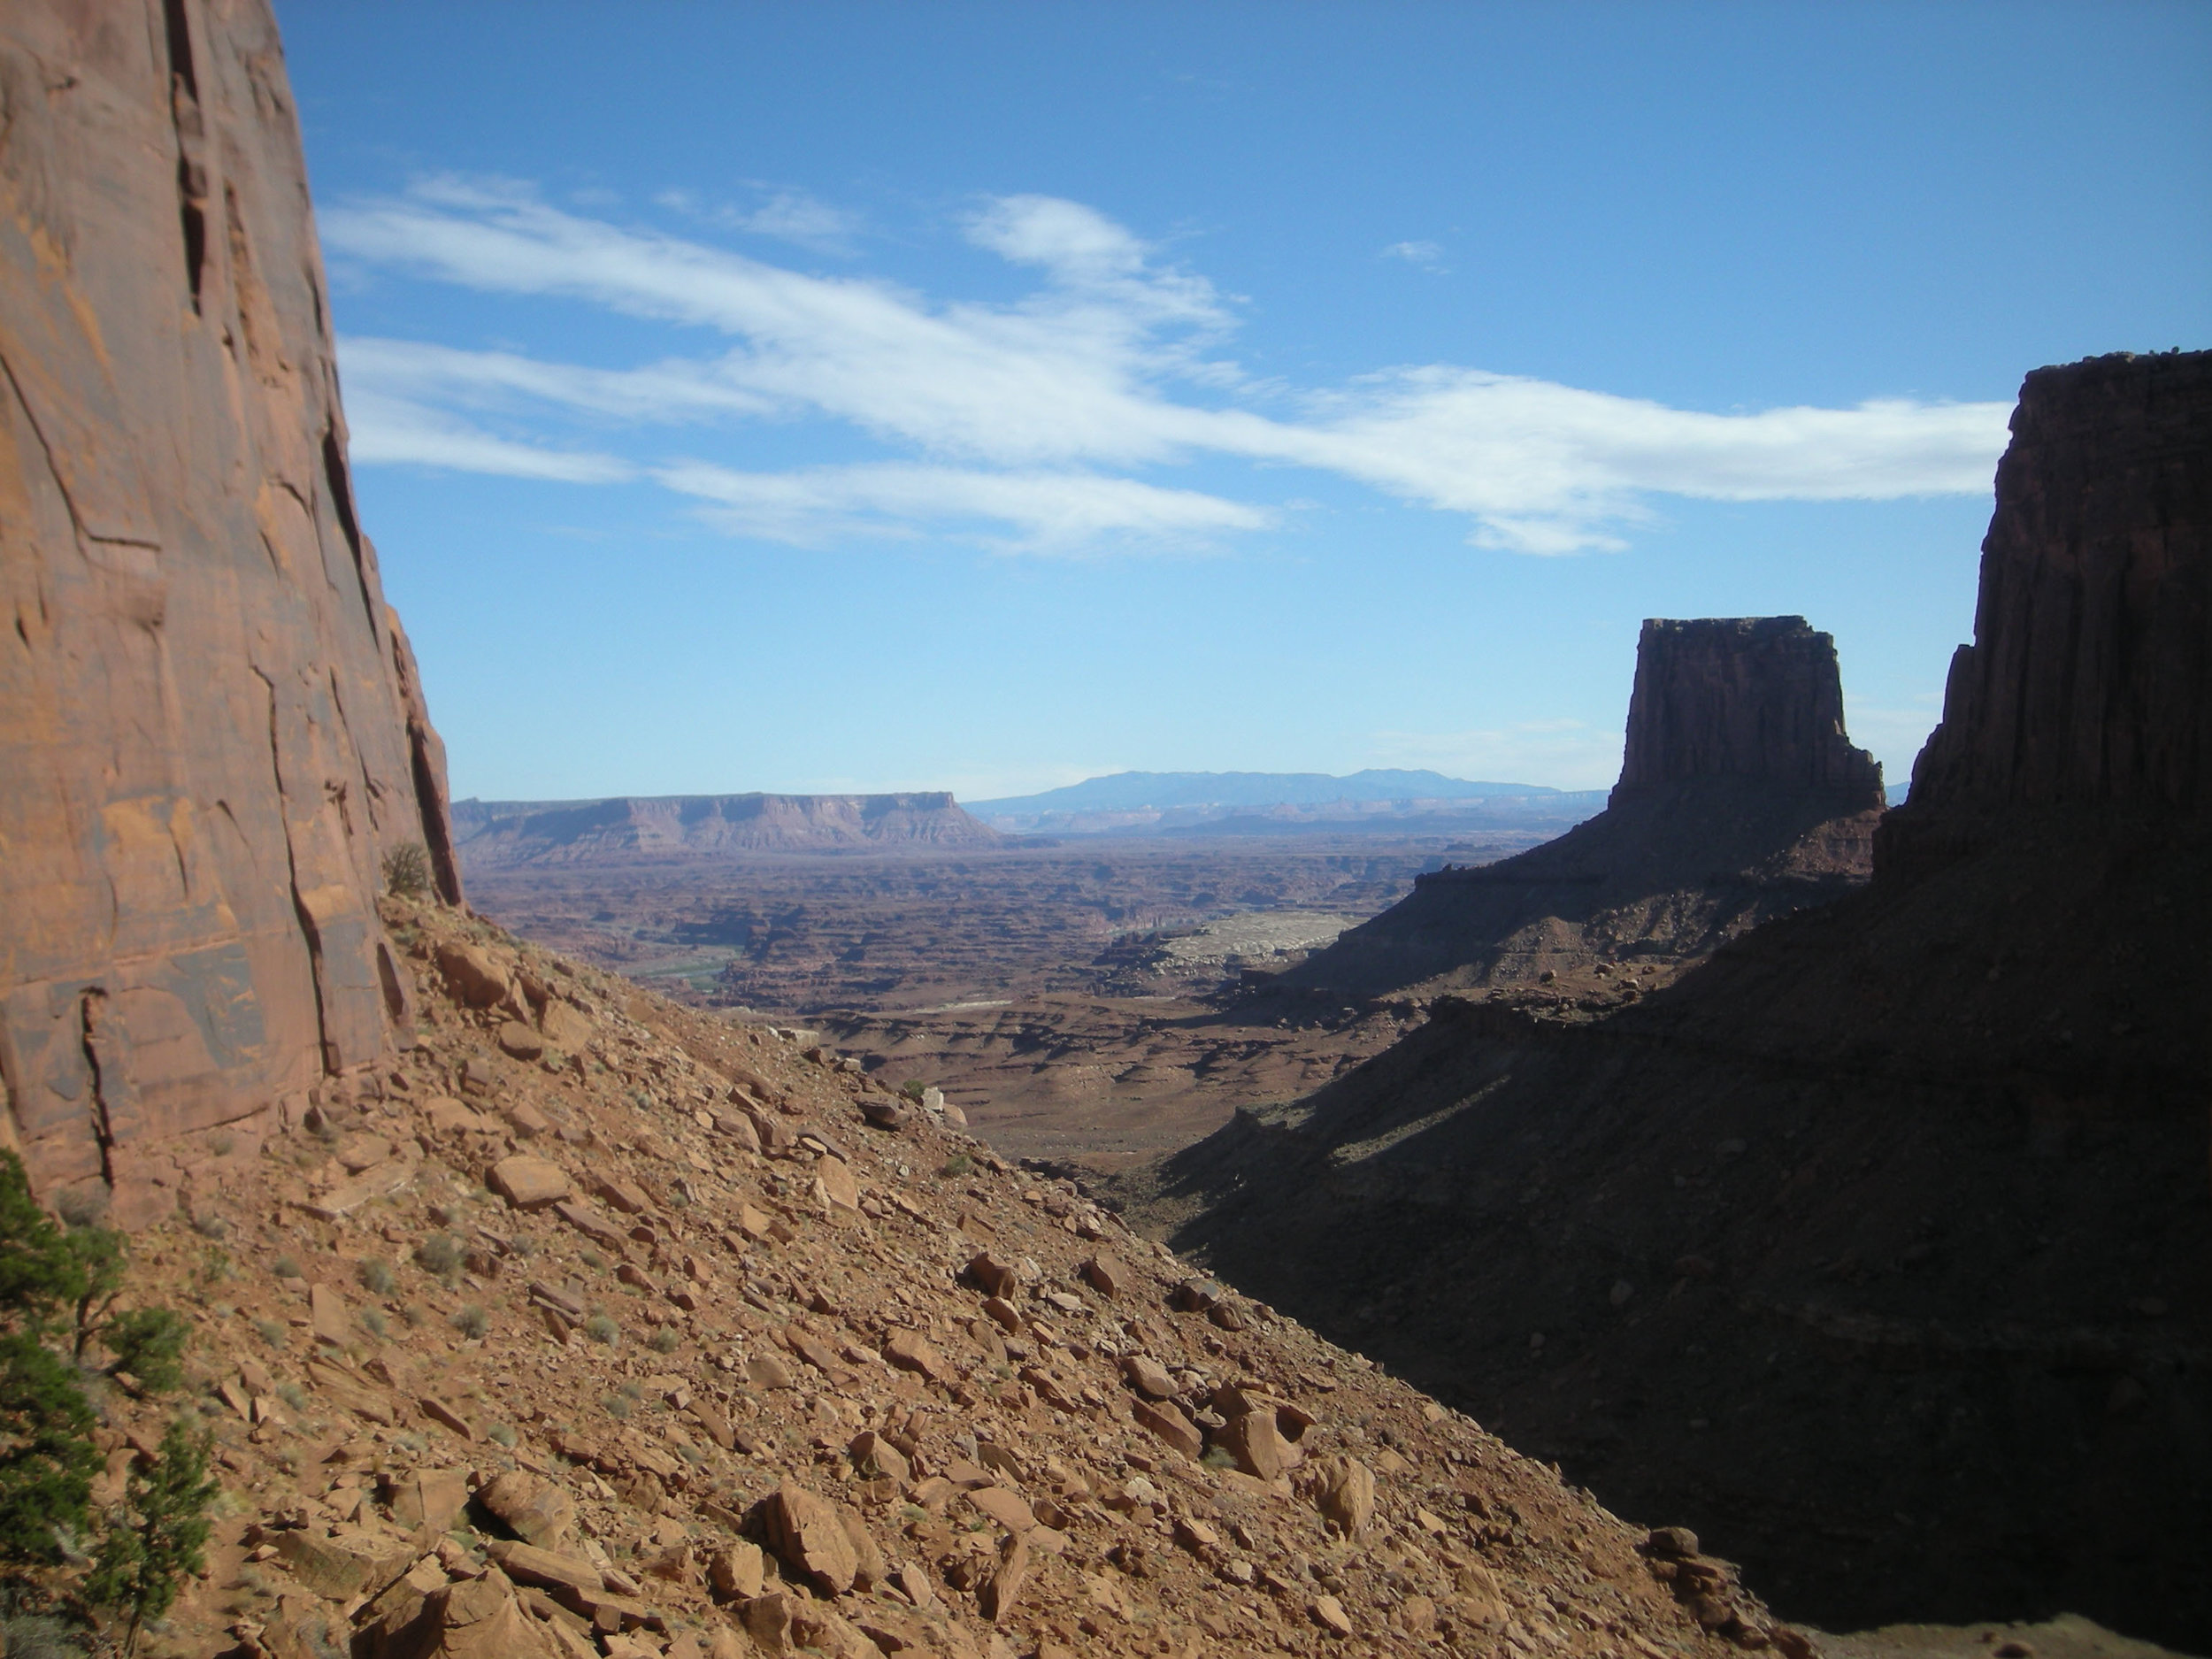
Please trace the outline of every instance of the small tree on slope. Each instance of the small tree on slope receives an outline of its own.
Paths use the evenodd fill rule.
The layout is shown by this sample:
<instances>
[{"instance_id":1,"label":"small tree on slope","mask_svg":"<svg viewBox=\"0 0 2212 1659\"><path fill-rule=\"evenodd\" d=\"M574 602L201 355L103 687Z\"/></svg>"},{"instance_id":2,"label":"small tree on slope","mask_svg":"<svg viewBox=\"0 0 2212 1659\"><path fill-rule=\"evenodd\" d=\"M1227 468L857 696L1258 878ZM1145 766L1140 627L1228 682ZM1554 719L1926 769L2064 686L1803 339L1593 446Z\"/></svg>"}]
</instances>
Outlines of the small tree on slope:
<instances>
[{"instance_id":1,"label":"small tree on slope","mask_svg":"<svg viewBox=\"0 0 2212 1659\"><path fill-rule=\"evenodd\" d=\"M83 1260L33 1197L20 1160L12 1151L0 1151L0 1566L17 1571L60 1560L62 1537L85 1532L91 1479L101 1460L90 1436L95 1419L75 1367L45 1345L61 1309L74 1306L88 1281Z\"/></svg>"},{"instance_id":2,"label":"small tree on slope","mask_svg":"<svg viewBox=\"0 0 2212 1659\"><path fill-rule=\"evenodd\" d=\"M207 1511L219 1492L219 1482L208 1472L213 1436L205 1431L195 1432L182 1418L170 1425L150 1471L131 1471L122 1515L112 1517L84 1590L88 1601L116 1609L124 1620L123 1651L134 1654L142 1626L163 1617L175 1601L183 1579L202 1571L204 1546L211 1528Z\"/></svg>"}]
</instances>

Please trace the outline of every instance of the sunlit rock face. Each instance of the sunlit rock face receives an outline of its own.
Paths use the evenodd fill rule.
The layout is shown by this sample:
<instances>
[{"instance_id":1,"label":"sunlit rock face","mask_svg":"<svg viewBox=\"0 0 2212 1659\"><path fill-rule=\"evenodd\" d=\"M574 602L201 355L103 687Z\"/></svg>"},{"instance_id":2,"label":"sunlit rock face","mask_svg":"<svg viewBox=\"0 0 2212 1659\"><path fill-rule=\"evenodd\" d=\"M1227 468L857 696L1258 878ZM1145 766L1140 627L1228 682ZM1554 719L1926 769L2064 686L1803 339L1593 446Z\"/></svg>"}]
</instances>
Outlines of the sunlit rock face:
<instances>
[{"instance_id":1,"label":"sunlit rock face","mask_svg":"<svg viewBox=\"0 0 2212 1659\"><path fill-rule=\"evenodd\" d=\"M211 1131L248 1134L276 1102L404 1040L410 999L375 908L383 856L419 842L444 897L459 897L446 816L443 756L354 506L325 288L293 104L273 18L261 0L211 7L188 0L84 5L25 0L0 11L0 1059L11 1135L42 1191L104 1183L126 1223L163 1213Z\"/></svg>"}]
</instances>

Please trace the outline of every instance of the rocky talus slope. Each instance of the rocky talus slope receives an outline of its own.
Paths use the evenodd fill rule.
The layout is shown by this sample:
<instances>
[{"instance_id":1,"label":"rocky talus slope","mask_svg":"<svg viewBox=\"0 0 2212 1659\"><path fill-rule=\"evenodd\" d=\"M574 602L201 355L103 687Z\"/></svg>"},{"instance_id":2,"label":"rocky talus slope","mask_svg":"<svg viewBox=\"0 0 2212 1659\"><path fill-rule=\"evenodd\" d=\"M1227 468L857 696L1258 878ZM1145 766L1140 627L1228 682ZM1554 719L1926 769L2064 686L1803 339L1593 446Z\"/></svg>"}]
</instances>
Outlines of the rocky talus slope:
<instances>
[{"instance_id":1,"label":"rocky talus slope","mask_svg":"<svg viewBox=\"0 0 2212 1659\"><path fill-rule=\"evenodd\" d=\"M1584 975L1597 964L1625 961L1668 973L1763 921L1842 895L1868 878L1872 833L1884 803L1879 765L1847 740L1834 641L1796 618L1646 621L1628 718L1623 772L1604 812L1515 858L1424 874L1407 899L1281 976L1284 989L1352 997L1526 986L1537 1005L1575 1002L1569 989L1533 990Z\"/></svg>"},{"instance_id":2,"label":"rocky talus slope","mask_svg":"<svg viewBox=\"0 0 2212 1659\"><path fill-rule=\"evenodd\" d=\"M2041 1616L2069 1609L2194 1652L2212 1646L2212 1219L2205 1109L2212 1095L2212 833L2202 780L2212 690L2212 353L2098 359L2029 375L1998 481L1974 642L1954 664L1944 720L1919 761L1911 803L1882 820L1870 887L1749 933L1657 995L1617 1002L1577 1026L1544 1007L1448 998L1392 1049L1289 1107L1257 1111L1121 1189L1133 1214L1241 1286L1392 1364L1628 1509L1678 1516L1739 1559L1778 1609L1835 1629L1907 1618Z\"/></svg>"},{"instance_id":3,"label":"rocky talus slope","mask_svg":"<svg viewBox=\"0 0 2212 1659\"><path fill-rule=\"evenodd\" d=\"M189 1312L203 1400L231 1496L209 1568L160 1639L169 1653L257 1655L692 1655L1550 1652L1652 1659L1764 1647L1809 1654L1683 1531L1632 1529L1468 1419L1187 1266L1059 1183L1035 1179L822 1050L645 995L441 907L386 904L422 1010L419 1043L398 1057L319 1085L301 1116L265 1140L229 1141L192 1179L187 1212L141 1235L132 1294ZM115 1484L173 1406L117 1395L102 1433Z\"/></svg>"},{"instance_id":4,"label":"rocky talus slope","mask_svg":"<svg viewBox=\"0 0 2212 1659\"><path fill-rule=\"evenodd\" d=\"M374 550L357 520L324 280L281 48L266 4L126 0L90 7L30 0L0 9L0 1125L43 1191L97 1190L132 1225L162 1215L212 1137L333 1071L379 1062L408 1024L408 991L373 909L386 854L417 842L449 899L460 894L445 804L444 764L403 630L383 600Z\"/></svg>"}]
</instances>

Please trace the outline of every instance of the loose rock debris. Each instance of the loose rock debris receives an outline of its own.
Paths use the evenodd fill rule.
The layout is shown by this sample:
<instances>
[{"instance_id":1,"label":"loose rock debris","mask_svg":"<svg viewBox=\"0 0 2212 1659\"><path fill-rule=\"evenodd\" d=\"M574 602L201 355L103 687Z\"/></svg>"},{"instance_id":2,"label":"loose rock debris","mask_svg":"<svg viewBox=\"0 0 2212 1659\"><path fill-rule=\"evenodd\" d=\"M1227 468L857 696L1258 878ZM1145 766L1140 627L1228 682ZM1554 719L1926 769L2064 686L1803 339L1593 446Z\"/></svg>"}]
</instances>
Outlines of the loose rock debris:
<instances>
[{"instance_id":1,"label":"loose rock debris","mask_svg":"<svg viewBox=\"0 0 2212 1659\"><path fill-rule=\"evenodd\" d=\"M170 1620L173 1651L287 1659L364 1655L949 1655L1537 1653L1651 1659L1771 1647L1795 1659L1813 1652L1678 1529L1633 1530L1478 1426L1130 1233L1067 1184L1035 1179L920 1103L898 1102L824 1049L668 1003L528 948L457 910L386 903L418 978L419 1040L399 1062L328 1082L259 1159L212 1171L181 1217L142 1242L135 1294L183 1307L196 1323L201 1389L233 1500L204 1579ZM163 1407L120 1402L109 1427L114 1486Z\"/></svg>"}]
</instances>

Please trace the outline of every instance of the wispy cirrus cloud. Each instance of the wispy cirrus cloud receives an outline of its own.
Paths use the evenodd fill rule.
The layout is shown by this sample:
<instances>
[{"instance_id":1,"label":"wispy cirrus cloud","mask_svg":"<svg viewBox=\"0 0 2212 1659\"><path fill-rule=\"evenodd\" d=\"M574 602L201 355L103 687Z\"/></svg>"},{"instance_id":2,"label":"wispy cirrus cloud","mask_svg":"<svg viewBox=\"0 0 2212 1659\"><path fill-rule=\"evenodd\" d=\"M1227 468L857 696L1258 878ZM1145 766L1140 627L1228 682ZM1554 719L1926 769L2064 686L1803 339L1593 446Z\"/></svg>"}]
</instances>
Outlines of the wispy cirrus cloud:
<instances>
[{"instance_id":1,"label":"wispy cirrus cloud","mask_svg":"<svg viewBox=\"0 0 2212 1659\"><path fill-rule=\"evenodd\" d=\"M975 529L979 536L1010 551L1060 551L1102 546L1181 546L1224 533L1259 530L1272 518L1261 510L1194 491L1166 488L1132 480L1078 472L983 471L912 464L872 464L771 472L743 472L704 463L679 463L656 470L655 478L666 488L707 503L702 516L735 533L800 545L819 545L851 535L907 535L926 529Z\"/></svg>"},{"instance_id":2,"label":"wispy cirrus cloud","mask_svg":"<svg viewBox=\"0 0 2212 1659\"><path fill-rule=\"evenodd\" d=\"M1448 365L1406 366L1304 393L1251 386L1222 349L1236 330L1236 306L1202 276L1161 262L1155 249L1088 205L1036 195L990 199L961 222L971 243L1040 275L1034 290L1012 302L937 301L879 278L803 273L685 237L564 211L518 188L446 179L388 199L344 204L325 216L325 240L350 259L483 292L554 297L719 337L727 344L631 368L593 369L501 353L367 339L344 342L344 362L361 458L519 472L535 445L474 424L491 414L649 426L753 421L821 422L894 452L894 460L772 473L710 461L623 463L548 444L539 476L588 480L640 473L708 504L702 511L733 532L799 541L949 527L999 545L1063 551L1104 539L1203 539L1257 530L1279 519L1269 507L1122 475L1210 457L1333 472L1400 499L1468 517L1474 543L1539 555L1615 547L1655 498L1872 499L1985 489L2004 440L2008 405L1884 400L1846 409L1789 408L1722 415Z\"/></svg>"},{"instance_id":3,"label":"wispy cirrus cloud","mask_svg":"<svg viewBox=\"0 0 2212 1659\"><path fill-rule=\"evenodd\" d=\"M1446 268L1443 262L1443 250L1440 245L1432 241L1410 240L1392 243L1382 249L1379 257L1397 259L1432 273L1442 273Z\"/></svg>"}]
</instances>

